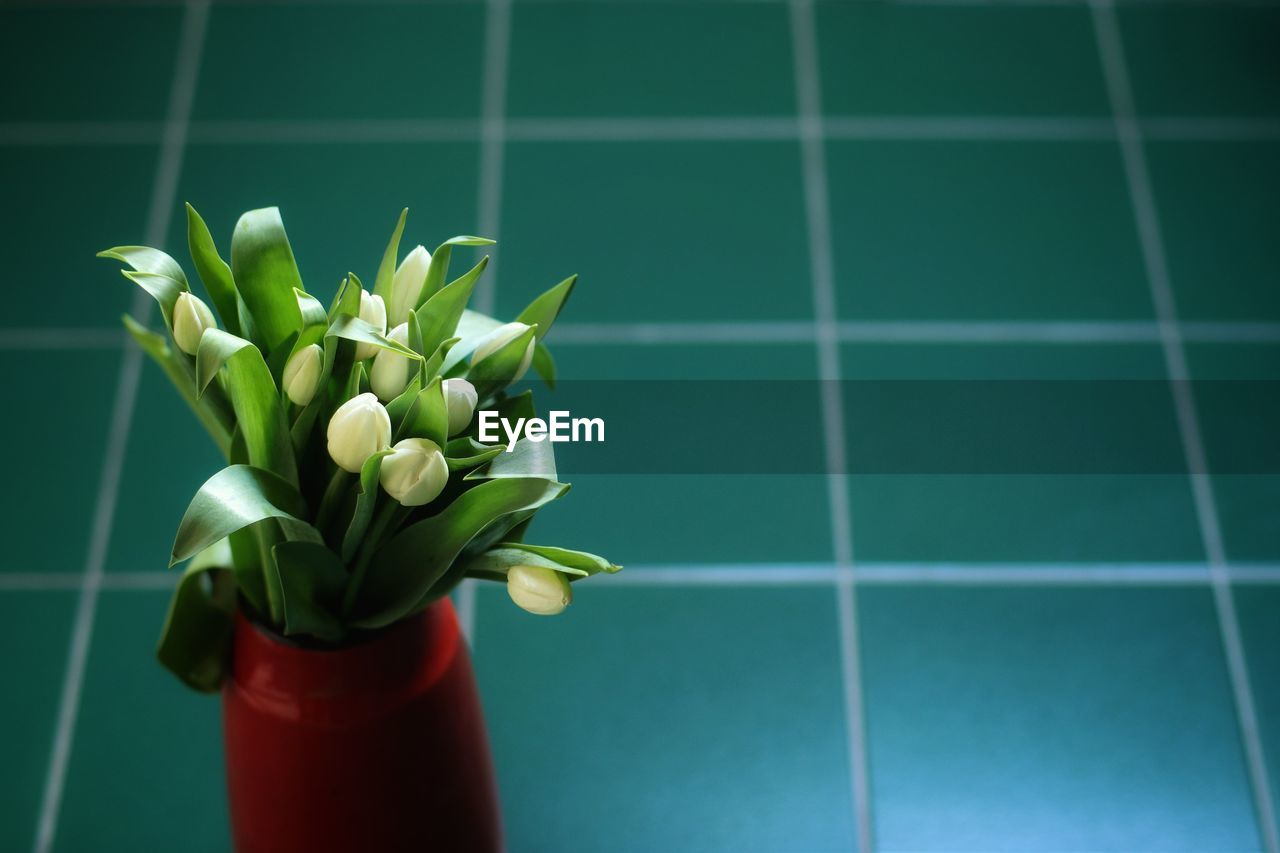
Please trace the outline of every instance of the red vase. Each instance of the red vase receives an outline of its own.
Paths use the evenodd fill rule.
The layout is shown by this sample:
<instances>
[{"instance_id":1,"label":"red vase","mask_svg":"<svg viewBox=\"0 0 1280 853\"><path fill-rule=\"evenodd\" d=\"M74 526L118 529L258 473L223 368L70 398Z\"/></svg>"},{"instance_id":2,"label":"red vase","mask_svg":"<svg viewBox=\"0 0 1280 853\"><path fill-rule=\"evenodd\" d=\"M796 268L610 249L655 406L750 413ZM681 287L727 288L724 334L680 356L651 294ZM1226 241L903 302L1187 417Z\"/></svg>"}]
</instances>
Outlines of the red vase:
<instances>
[{"instance_id":1,"label":"red vase","mask_svg":"<svg viewBox=\"0 0 1280 853\"><path fill-rule=\"evenodd\" d=\"M226 767L234 845L239 853L390 851L498 851L501 847L501 826L487 736L471 664L451 602L444 598L418 615L355 644L335 649L315 649L292 643L238 614L234 632L232 671L223 688Z\"/></svg>"}]
</instances>

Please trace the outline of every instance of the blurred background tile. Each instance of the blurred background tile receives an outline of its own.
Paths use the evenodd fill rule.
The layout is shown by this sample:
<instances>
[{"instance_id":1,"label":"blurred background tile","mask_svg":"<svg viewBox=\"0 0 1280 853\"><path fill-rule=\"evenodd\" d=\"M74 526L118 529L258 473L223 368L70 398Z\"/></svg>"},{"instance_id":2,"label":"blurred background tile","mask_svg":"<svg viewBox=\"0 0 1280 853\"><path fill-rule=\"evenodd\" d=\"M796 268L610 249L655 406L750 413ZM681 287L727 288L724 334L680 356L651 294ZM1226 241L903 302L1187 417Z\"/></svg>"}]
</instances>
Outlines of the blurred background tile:
<instances>
[{"instance_id":1,"label":"blurred background tile","mask_svg":"<svg viewBox=\"0 0 1280 853\"><path fill-rule=\"evenodd\" d=\"M821 2L816 5L825 113L830 115L1107 116L1109 111L1088 10L1084 4L1040 5L965 5L862 2Z\"/></svg>"},{"instance_id":2,"label":"blurred background tile","mask_svg":"<svg viewBox=\"0 0 1280 853\"><path fill-rule=\"evenodd\" d=\"M120 120L162 120L169 102L170 69L174 61L182 12L176 5L135 8L27 4L16 8L0 8L0 78L6 82L0 89L0 117L7 121Z\"/></svg>"},{"instance_id":3,"label":"blurred background tile","mask_svg":"<svg viewBox=\"0 0 1280 853\"><path fill-rule=\"evenodd\" d=\"M849 849L853 840L834 598L830 588L697 589L676 587L616 589L601 586L578 591L579 604L557 620L537 620L512 605L501 588L482 588L476 644L479 672L502 790L511 851L785 850L832 851Z\"/></svg>"},{"instance_id":4,"label":"blurred background tile","mask_svg":"<svg viewBox=\"0 0 1280 853\"><path fill-rule=\"evenodd\" d=\"M790 115L794 112L791 44L785 3L702 3L587 2L515 3L513 7L508 114L515 117Z\"/></svg>"},{"instance_id":5,"label":"blurred background tile","mask_svg":"<svg viewBox=\"0 0 1280 853\"><path fill-rule=\"evenodd\" d=\"M859 591L869 745L877 846L892 850L984 851L1083 850L1257 850L1247 776L1209 591L1186 588L932 588L874 587Z\"/></svg>"},{"instance_id":6,"label":"blurred background tile","mask_svg":"<svg viewBox=\"0 0 1280 853\"><path fill-rule=\"evenodd\" d=\"M1153 315L1117 145L1107 142L841 141L828 143L833 248L839 312L843 318L956 320L1131 319Z\"/></svg>"},{"instance_id":7,"label":"blurred background tile","mask_svg":"<svg viewBox=\"0 0 1280 853\"><path fill-rule=\"evenodd\" d=\"M476 118L479 113L483 4L474 3L382 4L292 4L215 6L210 18L200 83L193 110L193 119L339 119Z\"/></svg>"}]
</instances>

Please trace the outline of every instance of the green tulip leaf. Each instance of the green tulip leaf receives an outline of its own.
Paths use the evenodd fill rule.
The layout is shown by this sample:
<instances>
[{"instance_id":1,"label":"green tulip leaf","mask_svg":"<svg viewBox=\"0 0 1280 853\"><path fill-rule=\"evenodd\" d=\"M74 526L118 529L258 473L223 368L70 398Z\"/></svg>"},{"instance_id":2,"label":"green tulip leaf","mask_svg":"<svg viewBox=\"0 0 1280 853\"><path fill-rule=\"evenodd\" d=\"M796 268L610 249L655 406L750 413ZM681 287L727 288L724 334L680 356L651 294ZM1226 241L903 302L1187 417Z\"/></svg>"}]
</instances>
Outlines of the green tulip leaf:
<instances>
[{"instance_id":1,"label":"green tulip leaf","mask_svg":"<svg viewBox=\"0 0 1280 853\"><path fill-rule=\"evenodd\" d=\"M358 483L359 490L353 514L343 539L341 558L342 563L347 563L354 557L362 541L371 521L379 492L379 479L382 460L393 452L389 449L372 454L362 465Z\"/></svg>"},{"instance_id":2,"label":"green tulip leaf","mask_svg":"<svg viewBox=\"0 0 1280 853\"><path fill-rule=\"evenodd\" d=\"M535 510L562 495L569 487L565 484L532 478L510 478L485 483L465 492L438 514L409 526L389 540L374 556L355 600L352 625L370 628L383 627L409 614L418 603L431 594L433 586L443 577L466 545L491 523L511 514Z\"/></svg>"},{"instance_id":3,"label":"green tulip leaf","mask_svg":"<svg viewBox=\"0 0 1280 853\"><path fill-rule=\"evenodd\" d=\"M174 319L173 314L177 300L182 293L188 291L184 283L167 275L129 270L120 271L124 277L142 288L151 295L159 306L167 329L172 330Z\"/></svg>"},{"instance_id":4,"label":"green tulip leaf","mask_svg":"<svg viewBox=\"0 0 1280 853\"><path fill-rule=\"evenodd\" d=\"M228 669L236 599L236 585L231 570L231 549L223 539L197 555L183 573L172 595L156 652L158 661L188 686L200 692L213 693L219 689Z\"/></svg>"},{"instance_id":5,"label":"green tulip leaf","mask_svg":"<svg viewBox=\"0 0 1280 853\"><path fill-rule=\"evenodd\" d=\"M518 378L517 372L524 359L525 355L538 332L538 326L531 326L518 336L478 361L473 361L466 372L466 377L475 388L479 399L484 400L492 394L506 387Z\"/></svg>"},{"instance_id":6,"label":"green tulip leaf","mask_svg":"<svg viewBox=\"0 0 1280 853\"><path fill-rule=\"evenodd\" d=\"M287 541L274 545L272 552L281 583L284 626L284 633L289 636L308 635L327 641L339 641L345 632L339 613L349 575L336 555L322 544L302 541Z\"/></svg>"},{"instance_id":7,"label":"green tulip leaf","mask_svg":"<svg viewBox=\"0 0 1280 853\"><path fill-rule=\"evenodd\" d=\"M553 481L557 479L554 451L551 442L546 440L536 442L522 437L515 444L511 452L503 452L495 456L486 467L472 472L466 475L465 480L487 480L507 478L520 478L535 477Z\"/></svg>"},{"instance_id":8,"label":"green tulip leaf","mask_svg":"<svg viewBox=\"0 0 1280 853\"><path fill-rule=\"evenodd\" d=\"M456 376L464 369L466 361L485 337L503 324L499 320L466 308L457 324L454 334L459 340L458 344L451 350L441 369L442 373L447 376Z\"/></svg>"},{"instance_id":9,"label":"green tulip leaf","mask_svg":"<svg viewBox=\"0 0 1280 853\"><path fill-rule=\"evenodd\" d=\"M237 531L267 519L277 519L289 539L323 542L319 533L304 520L306 508L295 486L272 473L249 465L235 464L221 470L203 484L191 502L179 526L172 551L170 565L175 565Z\"/></svg>"},{"instance_id":10,"label":"green tulip leaf","mask_svg":"<svg viewBox=\"0 0 1280 853\"><path fill-rule=\"evenodd\" d=\"M97 257L114 259L128 264L138 272L165 276L179 282L182 290L189 290L189 284L184 272L178 262L165 252L154 248L138 246L120 246L98 252Z\"/></svg>"},{"instance_id":11,"label":"green tulip leaf","mask_svg":"<svg viewBox=\"0 0 1280 853\"><path fill-rule=\"evenodd\" d=\"M471 296L480 271L487 265L488 259L487 255L473 270L476 274L469 273L431 295L415 313L421 328L424 352L434 351L442 342L453 337Z\"/></svg>"},{"instance_id":12,"label":"green tulip leaf","mask_svg":"<svg viewBox=\"0 0 1280 853\"><path fill-rule=\"evenodd\" d=\"M444 286L451 257L452 247L457 246L483 246L494 245L496 241L487 238L468 236L456 236L444 242L432 253L424 285L417 304L412 307L417 309L431 296L440 290Z\"/></svg>"},{"instance_id":13,"label":"green tulip leaf","mask_svg":"<svg viewBox=\"0 0 1280 853\"><path fill-rule=\"evenodd\" d=\"M418 395L422 387L420 376L416 375L411 378L409 383L401 394L386 404L386 408L393 427L393 434L399 431L406 415L410 412L417 400Z\"/></svg>"},{"instance_id":14,"label":"green tulip leaf","mask_svg":"<svg viewBox=\"0 0 1280 853\"><path fill-rule=\"evenodd\" d=\"M535 343L534 352L531 363L532 368L550 389L554 390L556 386L556 368L554 360L550 352L540 340Z\"/></svg>"},{"instance_id":15,"label":"green tulip leaf","mask_svg":"<svg viewBox=\"0 0 1280 853\"><path fill-rule=\"evenodd\" d=\"M354 273L349 273L341 282L329 311L328 317L330 324L340 316L358 316L362 289L361 283Z\"/></svg>"},{"instance_id":16,"label":"green tulip leaf","mask_svg":"<svg viewBox=\"0 0 1280 853\"><path fill-rule=\"evenodd\" d=\"M362 343L367 343L383 349L387 349L418 361L422 361L422 356L409 347L389 338L376 327L358 317L340 314L329 327L325 336Z\"/></svg>"},{"instance_id":17,"label":"green tulip leaf","mask_svg":"<svg viewBox=\"0 0 1280 853\"><path fill-rule=\"evenodd\" d=\"M562 308L574 289L578 276L573 275L549 289L537 297L517 316L516 321L530 325L536 325L541 329L540 336L545 339Z\"/></svg>"},{"instance_id":18,"label":"green tulip leaf","mask_svg":"<svg viewBox=\"0 0 1280 853\"><path fill-rule=\"evenodd\" d=\"M140 325L128 315L123 315L123 323L127 330L143 351L161 368L213 439L224 456L229 456L232 431L234 431L235 415L220 388L202 398L197 398L195 374L190 358L169 347L167 338Z\"/></svg>"},{"instance_id":19,"label":"green tulip leaf","mask_svg":"<svg viewBox=\"0 0 1280 853\"><path fill-rule=\"evenodd\" d=\"M390 307L392 294L391 290L398 259L398 249L408 214L408 208L404 208L401 213L376 274L373 293L383 298Z\"/></svg>"},{"instance_id":20,"label":"green tulip leaf","mask_svg":"<svg viewBox=\"0 0 1280 853\"><path fill-rule=\"evenodd\" d=\"M477 467L491 460L506 450L500 446L491 447L475 441L469 437L464 436L450 441L445 449L446 461L450 471L467 470Z\"/></svg>"},{"instance_id":21,"label":"green tulip leaf","mask_svg":"<svg viewBox=\"0 0 1280 853\"><path fill-rule=\"evenodd\" d=\"M488 550L477 556L467 560L464 571L467 576L496 581L505 582L509 570L514 566L523 565L545 568L568 575L574 579L588 576L587 572L568 566L537 554L508 547L506 543L501 543L498 547Z\"/></svg>"},{"instance_id":22,"label":"green tulip leaf","mask_svg":"<svg viewBox=\"0 0 1280 853\"><path fill-rule=\"evenodd\" d=\"M521 542L503 542L500 547L524 553L528 556L536 556L564 567L556 570L583 576L588 576L600 573L615 573L621 570L622 566L613 564L604 558L590 553L555 547L534 545Z\"/></svg>"},{"instance_id":23,"label":"green tulip leaf","mask_svg":"<svg viewBox=\"0 0 1280 853\"><path fill-rule=\"evenodd\" d=\"M213 302L223 326L232 334L244 337L240 324L240 314L242 309L230 267L219 254L209 229L194 207L188 203L186 207L188 226L188 247L198 274Z\"/></svg>"},{"instance_id":24,"label":"green tulip leaf","mask_svg":"<svg viewBox=\"0 0 1280 853\"><path fill-rule=\"evenodd\" d=\"M278 208L271 207L247 212L241 216L234 229L231 251L231 265L234 279L242 299L267 352L274 349L291 334L302 329L302 319L293 291L304 289Z\"/></svg>"},{"instance_id":25,"label":"green tulip leaf","mask_svg":"<svg viewBox=\"0 0 1280 853\"><path fill-rule=\"evenodd\" d=\"M201 395L217 373L225 366L228 372L227 389L236 414L238 424L243 433L251 464L272 472L293 484L298 484L298 472L285 411L272 375L258 348L248 341L217 329L208 329L203 336L196 357L197 393Z\"/></svg>"},{"instance_id":26,"label":"green tulip leaf","mask_svg":"<svg viewBox=\"0 0 1280 853\"><path fill-rule=\"evenodd\" d=\"M410 437L429 439L443 449L447 443L448 423L448 412L442 389L442 381L438 375L419 391L416 401L410 408L395 435L395 441Z\"/></svg>"}]
</instances>

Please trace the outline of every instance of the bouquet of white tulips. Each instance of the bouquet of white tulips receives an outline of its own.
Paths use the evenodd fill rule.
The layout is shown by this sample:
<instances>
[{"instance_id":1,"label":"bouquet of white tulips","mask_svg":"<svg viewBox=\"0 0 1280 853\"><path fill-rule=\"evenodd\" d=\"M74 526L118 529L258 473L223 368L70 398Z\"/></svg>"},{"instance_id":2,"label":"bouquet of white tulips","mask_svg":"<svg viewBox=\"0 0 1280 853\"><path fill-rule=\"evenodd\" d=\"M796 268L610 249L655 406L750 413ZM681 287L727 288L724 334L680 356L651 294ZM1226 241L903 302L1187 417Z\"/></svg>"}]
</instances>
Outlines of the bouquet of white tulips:
<instances>
[{"instance_id":1,"label":"bouquet of white tulips","mask_svg":"<svg viewBox=\"0 0 1280 853\"><path fill-rule=\"evenodd\" d=\"M228 265L219 254L204 220L188 205L189 252L213 307L192 293L181 265L158 249L126 246L100 253L128 264L123 275L146 290L159 304L166 331L158 334L126 315L124 324L142 349L160 365L229 461L198 490L179 526L170 565L190 559L173 597L158 651L160 661L193 688L215 691L221 683L235 608L282 633L332 645L415 614L470 577L505 581L514 602L532 613L557 614L572 600L570 581L619 568L596 555L523 541L535 511L569 490L557 478L550 442L519 441L512 451L478 442L475 413L482 408L512 419L535 416L531 392L508 393L530 366L549 384L554 384L554 363L542 342L576 282L570 277L534 299L514 322L504 323L465 308L488 257L450 283L446 278L453 247L490 245L490 239L462 236L447 240L431 254L420 245L397 263L407 211L401 214L369 291L354 273L346 275L329 309L305 291L277 208L246 212L235 226Z\"/></svg>"}]
</instances>

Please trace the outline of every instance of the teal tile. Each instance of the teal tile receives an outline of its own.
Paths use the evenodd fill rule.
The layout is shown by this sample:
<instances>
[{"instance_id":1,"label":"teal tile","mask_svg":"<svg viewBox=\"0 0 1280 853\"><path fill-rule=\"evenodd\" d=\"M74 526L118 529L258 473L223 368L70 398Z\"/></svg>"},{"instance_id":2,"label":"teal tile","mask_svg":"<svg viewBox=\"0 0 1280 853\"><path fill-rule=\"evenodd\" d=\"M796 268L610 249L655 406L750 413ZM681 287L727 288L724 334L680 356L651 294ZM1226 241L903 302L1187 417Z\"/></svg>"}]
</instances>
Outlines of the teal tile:
<instances>
[{"instance_id":1,"label":"teal tile","mask_svg":"<svg viewBox=\"0 0 1280 853\"><path fill-rule=\"evenodd\" d=\"M554 619L535 618L514 607L501 587L483 585L478 598L476 645L477 664L500 779L508 842L513 853L521 851L843 851L853 849L854 839L835 601L830 588L611 588L607 577L576 586L574 606ZM565 791L582 792L566 800Z\"/></svg>"},{"instance_id":2,"label":"teal tile","mask_svg":"<svg viewBox=\"0 0 1280 853\"><path fill-rule=\"evenodd\" d=\"M557 363L558 379L567 382L607 382L619 380L688 381L710 380L718 382L795 381L799 383L817 378L818 367L816 345L783 343L746 344L711 342L699 344L637 344L627 343L591 344L559 343L554 328L546 340ZM575 319L576 305L572 296L558 319L571 324ZM539 399L555 400L554 393L539 389L536 393Z\"/></svg>"},{"instance_id":3,"label":"teal tile","mask_svg":"<svg viewBox=\"0 0 1280 853\"><path fill-rule=\"evenodd\" d=\"M1065 465L1054 473L943 473L904 466L905 473L860 474L849 478L850 510L857 556L861 561L943 562L1178 562L1204 559L1188 478L1152 465L1150 473L1074 473ZM1172 471L1180 461L1180 445L1170 398L1166 398L1162 357L1156 345L1093 346L931 345L914 346L850 345L842 349L842 376L854 380L1149 380L1132 386L1150 402L1122 424L1127 436L1140 428ZM845 399L850 471L875 470L877 442L903 458L902 447L921 438L929 450L956 440L954 421L933 410L926 423L885 424L882 415L855 394L859 384L852 383ZM1109 412L1097 411L1092 420L1100 435L1107 436ZM1037 430L1032 437L1011 433L1010 441L1026 445L1043 435ZM1055 424L1043 431L1070 440ZM1010 410L1007 422L1019 424L1020 412Z\"/></svg>"},{"instance_id":4,"label":"teal tile","mask_svg":"<svg viewBox=\"0 0 1280 853\"><path fill-rule=\"evenodd\" d=\"M1280 214L1280 142L1219 141L1215 142L1152 142L1147 145L1148 159L1171 282L1181 320L1280 320L1280 290L1274 285L1280 275L1280 246L1275 239L1272 224Z\"/></svg>"},{"instance_id":5,"label":"teal tile","mask_svg":"<svg viewBox=\"0 0 1280 853\"><path fill-rule=\"evenodd\" d=\"M108 571L166 570L177 527L187 507L201 485L227 463L165 374L148 359L144 366L127 447L106 567Z\"/></svg>"},{"instance_id":6,"label":"teal tile","mask_svg":"<svg viewBox=\"0 0 1280 853\"><path fill-rule=\"evenodd\" d=\"M1216 510L1228 559L1237 562L1280 561L1280 478L1280 463L1274 438L1280 418L1280 407L1272 390L1280 376L1280 346L1273 344L1196 344L1186 348L1203 438L1212 479Z\"/></svg>"},{"instance_id":7,"label":"teal tile","mask_svg":"<svg viewBox=\"0 0 1280 853\"><path fill-rule=\"evenodd\" d=\"M799 149L796 144L768 142L639 144L638 143L518 143L507 146L498 306L505 315L517 312L532 294L575 272L582 275L571 306L573 321L623 321L812 319Z\"/></svg>"},{"instance_id":8,"label":"teal tile","mask_svg":"<svg viewBox=\"0 0 1280 853\"><path fill-rule=\"evenodd\" d=\"M355 4L216 6L211 14L193 115L194 119L352 119L471 118L479 116L484 7L481 3Z\"/></svg>"},{"instance_id":9,"label":"teal tile","mask_svg":"<svg viewBox=\"0 0 1280 853\"><path fill-rule=\"evenodd\" d=\"M1079 116L1110 115L1087 6L1074 4L1059 6L910 4L826 2L816 6L824 104L827 114Z\"/></svg>"},{"instance_id":10,"label":"teal tile","mask_svg":"<svg viewBox=\"0 0 1280 853\"><path fill-rule=\"evenodd\" d=\"M76 596L74 592L11 591L0 594L0 646L15 653L6 654L0 671L13 699L5 703L0 718L7 734L4 774L0 774L0 849L25 850L33 846L44 781L47 775Z\"/></svg>"},{"instance_id":11,"label":"teal tile","mask_svg":"<svg viewBox=\"0 0 1280 853\"><path fill-rule=\"evenodd\" d=\"M177 842L183 850L215 852L229 849L219 698L193 693L155 662L154 647L167 606L166 592L104 592L100 598L55 844L56 851L128 851L172 849Z\"/></svg>"},{"instance_id":12,"label":"teal tile","mask_svg":"<svg viewBox=\"0 0 1280 853\"><path fill-rule=\"evenodd\" d=\"M507 109L511 116L553 117L759 115L790 115L794 113L794 83L790 32L786 4L723 4L554 2L513 5Z\"/></svg>"},{"instance_id":13,"label":"teal tile","mask_svg":"<svg viewBox=\"0 0 1280 853\"><path fill-rule=\"evenodd\" d=\"M149 146L72 146L18 147L6 147L0 161L0 185L4 186L5 204L0 207L0 248L12 269L21 271L22 285L9 288L9 300L0 327L117 327L120 315L132 301L134 287L119 275L119 262L95 258L96 253L112 246L144 243L147 210L155 168L156 148Z\"/></svg>"},{"instance_id":14,"label":"teal tile","mask_svg":"<svg viewBox=\"0 0 1280 853\"><path fill-rule=\"evenodd\" d=\"M1234 596L1249 675L1263 754L1269 779L1273 810L1280 814L1280 617L1280 586L1272 585L1248 584L1234 587Z\"/></svg>"},{"instance_id":15,"label":"teal tile","mask_svg":"<svg viewBox=\"0 0 1280 853\"><path fill-rule=\"evenodd\" d=\"M1108 142L837 142L828 144L829 185L838 309L843 318L955 320L984 319L1046 320L1150 318L1152 311L1117 146Z\"/></svg>"},{"instance_id":16,"label":"teal tile","mask_svg":"<svg viewBox=\"0 0 1280 853\"><path fill-rule=\"evenodd\" d=\"M22 417L5 417L0 428L0 441L11 450L5 475L15 491L5 510L2 529L6 557L0 562L0 572L80 572L84 568L102 468L109 422L116 391L119 351L66 350L31 352L9 351L4 356L13 399L27 401Z\"/></svg>"},{"instance_id":17,"label":"teal tile","mask_svg":"<svg viewBox=\"0 0 1280 853\"><path fill-rule=\"evenodd\" d=\"M860 630L875 835L879 849L925 851L1243 851L1261 848L1252 813L1249 785L1211 595L1207 588L1114 588L870 587L859 591Z\"/></svg>"},{"instance_id":18,"label":"teal tile","mask_svg":"<svg viewBox=\"0 0 1280 853\"><path fill-rule=\"evenodd\" d=\"M279 205L306 288L328 300L347 271L354 271L366 282L372 282L400 210L411 208L402 244L406 249L420 242L433 249L450 236L476 233L476 146L469 143L402 144L198 145L188 148L178 197L193 204L203 215L223 256L230 258L230 238L237 219L245 210ZM187 258L185 212L175 209L170 243L176 256ZM453 254L459 268L475 259L469 249Z\"/></svg>"},{"instance_id":19,"label":"teal tile","mask_svg":"<svg viewBox=\"0 0 1280 853\"><path fill-rule=\"evenodd\" d=\"M621 564L781 563L828 562L832 556L826 485L821 475L772 475L580 474L566 477L574 487L565 497L539 511L527 537L531 542L558 545L600 553Z\"/></svg>"},{"instance_id":20,"label":"teal tile","mask_svg":"<svg viewBox=\"0 0 1280 853\"><path fill-rule=\"evenodd\" d=\"M182 15L182 6L87 8L31 4L25 8L0 8L0 78L6 82L0 90L0 121L125 120L160 120L166 114Z\"/></svg>"},{"instance_id":21,"label":"teal tile","mask_svg":"<svg viewBox=\"0 0 1280 853\"><path fill-rule=\"evenodd\" d=\"M1139 113L1149 116L1181 115L1202 116L1280 116L1280 66L1277 62L1274 37L1280 25L1280 7L1263 3L1238 3L1136 3L1119 5L1117 13L1136 105Z\"/></svg>"}]
</instances>

